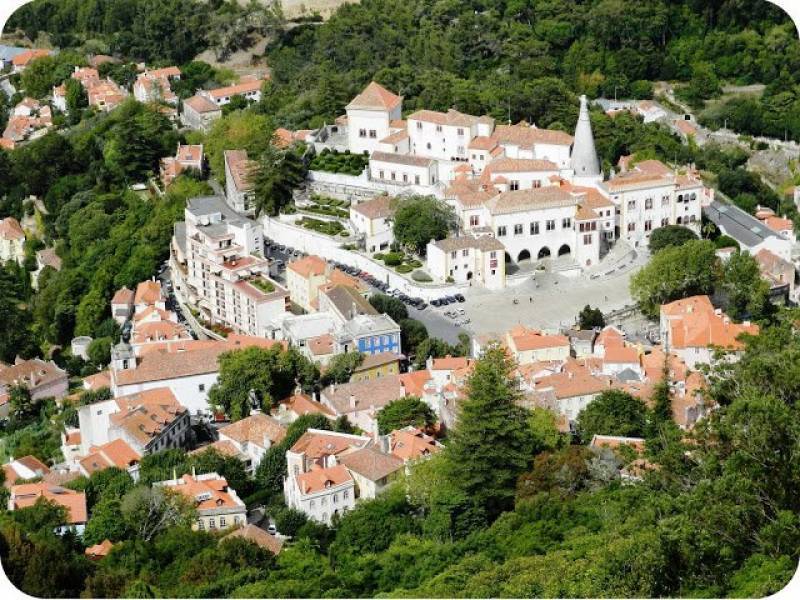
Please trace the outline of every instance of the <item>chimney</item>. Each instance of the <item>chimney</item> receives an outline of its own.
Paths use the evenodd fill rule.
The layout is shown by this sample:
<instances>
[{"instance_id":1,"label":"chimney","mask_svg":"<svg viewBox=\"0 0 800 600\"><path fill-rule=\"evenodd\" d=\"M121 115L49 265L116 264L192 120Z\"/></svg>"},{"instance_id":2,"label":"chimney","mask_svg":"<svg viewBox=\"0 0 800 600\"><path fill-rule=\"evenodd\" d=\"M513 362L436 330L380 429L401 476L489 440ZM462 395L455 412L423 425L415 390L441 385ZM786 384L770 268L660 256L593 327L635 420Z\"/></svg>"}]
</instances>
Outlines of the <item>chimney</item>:
<instances>
[{"instance_id":1,"label":"chimney","mask_svg":"<svg viewBox=\"0 0 800 600\"><path fill-rule=\"evenodd\" d=\"M195 466L192 466L192 478L195 479L196 479L196 471Z\"/></svg>"},{"instance_id":2,"label":"chimney","mask_svg":"<svg viewBox=\"0 0 800 600\"><path fill-rule=\"evenodd\" d=\"M354 395L351 393L349 397L350 401L351 408L356 408L357 404L357 401Z\"/></svg>"}]
</instances>

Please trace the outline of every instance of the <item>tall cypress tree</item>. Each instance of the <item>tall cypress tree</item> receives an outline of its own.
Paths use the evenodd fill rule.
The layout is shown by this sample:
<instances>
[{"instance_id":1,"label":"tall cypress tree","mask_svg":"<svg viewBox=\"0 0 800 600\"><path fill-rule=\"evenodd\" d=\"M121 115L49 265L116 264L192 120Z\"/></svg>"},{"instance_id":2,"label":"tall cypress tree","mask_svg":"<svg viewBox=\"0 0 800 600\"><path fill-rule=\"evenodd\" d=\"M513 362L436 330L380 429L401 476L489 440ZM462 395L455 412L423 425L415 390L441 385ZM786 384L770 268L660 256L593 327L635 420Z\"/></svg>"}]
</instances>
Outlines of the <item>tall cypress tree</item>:
<instances>
[{"instance_id":1,"label":"tall cypress tree","mask_svg":"<svg viewBox=\"0 0 800 600\"><path fill-rule=\"evenodd\" d=\"M453 482L492 519L513 506L517 478L528 468L531 460L532 439L526 420L528 411L517 404L519 394L510 375L513 364L501 348L489 349L475 365L475 369L467 384L467 397L460 406L459 419L446 450Z\"/></svg>"}]
</instances>

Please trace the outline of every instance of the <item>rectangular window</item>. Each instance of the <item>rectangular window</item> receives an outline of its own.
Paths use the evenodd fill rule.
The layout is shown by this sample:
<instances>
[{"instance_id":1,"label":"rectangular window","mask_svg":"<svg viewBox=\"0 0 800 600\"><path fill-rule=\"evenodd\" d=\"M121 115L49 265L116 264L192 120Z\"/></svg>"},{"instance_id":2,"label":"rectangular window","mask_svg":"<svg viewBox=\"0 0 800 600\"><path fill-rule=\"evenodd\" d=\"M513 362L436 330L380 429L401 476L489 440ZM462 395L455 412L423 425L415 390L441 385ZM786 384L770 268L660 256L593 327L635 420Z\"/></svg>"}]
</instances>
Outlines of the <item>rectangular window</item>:
<instances>
[{"instance_id":1,"label":"rectangular window","mask_svg":"<svg viewBox=\"0 0 800 600\"><path fill-rule=\"evenodd\" d=\"M420 130L423 128L423 125L421 121L418 121L416 124L417 129Z\"/></svg>"},{"instance_id":2,"label":"rectangular window","mask_svg":"<svg viewBox=\"0 0 800 600\"><path fill-rule=\"evenodd\" d=\"M546 229L547 231L551 231L555 230L555 220L547 220L546 223Z\"/></svg>"},{"instance_id":3,"label":"rectangular window","mask_svg":"<svg viewBox=\"0 0 800 600\"><path fill-rule=\"evenodd\" d=\"M199 392L204 392L205 390L205 384L199 384L198 387Z\"/></svg>"},{"instance_id":4,"label":"rectangular window","mask_svg":"<svg viewBox=\"0 0 800 600\"><path fill-rule=\"evenodd\" d=\"M562 228L565 229L571 228L571 218L567 217L566 217L562 219Z\"/></svg>"},{"instance_id":5,"label":"rectangular window","mask_svg":"<svg viewBox=\"0 0 800 600\"><path fill-rule=\"evenodd\" d=\"M367 136L367 132L366 129L360 129L359 132L359 137L364 138Z\"/></svg>"},{"instance_id":6,"label":"rectangular window","mask_svg":"<svg viewBox=\"0 0 800 600\"><path fill-rule=\"evenodd\" d=\"M464 134L464 129L462 128L458 128L457 131L457 135L459 136L463 136Z\"/></svg>"},{"instance_id":7,"label":"rectangular window","mask_svg":"<svg viewBox=\"0 0 800 600\"><path fill-rule=\"evenodd\" d=\"M451 251L451 258L454 259L457 257L457 252L455 251Z\"/></svg>"},{"instance_id":8,"label":"rectangular window","mask_svg":"<svg viewBox=\"0 0 800 600\"><path fill-rule=\"evenodd\" d=\"M523 232L523 225L521 224L515 224L514 227L514 234L517 235L521 235Z\"/></svg>"},{"instance_id":9,"label":"rectangular window","mask_svg":"<svg viewBox=\"0 0 800 600\"><path fill-rule=\"evenodd\" d=\"M498 237L502 237L506 236L506 227L504 226L499 226L497 230L497 235Z\"/></svg>"},{"instance_id":10,"label":"rectangular window","mask_svg":"<svg viewBox=\"0 0 800 600\"><path fill-rule=\"evenodd\" d=\"M592 241L592 235L590 234L588 234L583 236L583 241L584 245L591 245Z\"/></svg>"},{"instance_id":11,"label":"rectangular window","mask_svg":"<svg viewBox=\"0 0 800 600\"><path fill-rule=\"evenodd\" d=\"M414 181L416 185L419 185L420 183L420 177L419 175L415 175L415 181Z\"/></svg>"},{"instance_id":12,"label":"rectangular window","mask_svg":"<svg viewBox=\"0 0 800 600\"><path fill-rule=\"evenodd\" d=\"M540 225L538 221L536 222L531 222L530 225L530 234L533 235L538 235L540 231Z\"/></svg>"},{"instance_id":13,"label":"rectangular window","mask_svg":"<svg viewBox=\"0 0 800 600\"><path fill-rule=\"evenodd\" d=\"M652 230L652 222L651 220L647 220L646 222L645 220L644 228L645 232L648 232Z\"/></svg>"},{"instance_id":14,"label":"rectangular window","mask_svg":"<svg viewBox=\"0 0 800 600\"><path fill-rule=\"evenodd\" d=\"M662 218L661 221L661 227L667 226L669 222L669 219L667 218Z\"/></svg>"},{"instance_id":15,"label":"rectangular window","mask_svg":"<svg viewBox=\"0 0 800 600\"><path fill-rule=\"evenodd\" d=\"M519 181L517 180L512 180L509 187L511 191L514 191L519 190Z\"/></svg>"},{"instance_id":16,"label":"rectangular window","mask_svg":"<svg viewBox=\"0 0 800 600\"><path fill-rule=\"evenodd\" d=\"M630 232L636 231L635 230L635 223L628 223L627 227L627 231Z\"/></svg>"},{"instance_id":17,"label":"rectangular window","mask_svg":"<svg viewBox=\"0 0 800 600\"><path fill-rule=\"evenodd\" d=\"M369 137L375 139L377 136L376 130L369 130Z\"/></svg>"},{"instance_id":18,"label":"rectangular window","mask_svg":"<svg viewBox=\"0 0 800 600\"><path fill-rule=\"evenodd\" d=\"M491 251L490 254L490 258L492 259L496 259L496 251Z\"/></svg>"},{"instance_id":19,"label":"rectangular window","mask_svg":"<svg viewBox=\"0 0 800 600\"><path fill-rule=\"evenodd\" d=\"M403 182L406 183L408 182L408 176L405 172L403 175Z\"/></svg>"},{"instance_id":20,"label":"rectangular window","mask_svg":"<svg viewBox=\"0 0 800 600\"><path fill-rule=\"evenodd\" d=\"M532 187L535 188L540 188L541 186L542 185L540 180L534 180L533 183Z\"/></svg>"},{"instance_id":21,"label":"rectangular window","mask_svg":"<svg viewBox=\"0 0 800 600\"><path fill-rule=\"evenodd\" d=\"M202 519L198 519L197 523L198 525L198 529L202 531L203 530L206 528Z\"/></svg>"},{"instance_id":22,"label":"rectangular window","mask_svg":"<svg viewBox=\"0 0 800 600\"><path fill-rule=\"evenodd\" d=\"M636 207L636 201L634 200L629 200L627 204L628 211L629 210L634 210Z\"/></svg>"},{"instance_id":23,"label":"rectangular window","mask_svg":"<svg viewBox=\"0 0 800 600\"><path fill-rule=\"evenodd\" d=\"M379 172L379 177L380 179L384 179L384 172L385 171L381 170Z\"/></svg>"},{"instance_id":24,"label":"rectangular window","mask_svg":"<svg viewBox=\"0 0 800 600\"><path fill-rule=\"evenodd\" d=\"M391 179L392 181L396 180L396 174L395 172L391 172Z\"/></svg>"},{"instance_id":25,"label":"rectangular window","mask_svg":"<svg viewBox=\"0 0 800 600\"><path fill-rule=\"evenodd\" d=\"M220 516L220 527L225 527L226 525L226 519L223 515L221 518Z\"/></svg>"},{"instance_id":26,"label":"rectangular window","mask_svg":"<svg viewBox=\"0 0 800 600\"><path fill-rule=\"evenodd\" d=\"M467 257L469 254L469 249L463 249L462 251L462 255L463 257Z\"/></svg>"},{"instance_id":27,"label":"rectangular window","mask_svg":"<svg viewBox=\"0 0 800 600\"><path fill-rule=\"evenodd\" d=\"M442 126L440 125L436 125L436 132L440 133L441 131L442 133Z\"/></svg>"},{"instance_id":28,"label":"rectangular window","mask_svg":"<svg viewBox=\"0 0 800 600\"><path fill-rule=\"evenodd\" d=\"M216 518L212 517L209 520L209 527L210 529L214 529L216 528L215 519Z\"/></svg>"},{"instance_id":29,"label":"rectangular window","mask_svg":"<svg viewBox=\"0 0 800 600\"><path fill-rule=\"evenodd\" d=\"M649 210L653 208L653 200L652 198L648 198L646 199L645 200L645 210Z\"/></svg>"},{"instance_id":30,"label":"rectangular window","mask_svg":"<svg viewBox=\"0 0 800 600\"><path fill-rule=\"evenodd\" d=\"M479 216L477 215L471 215L469 219L469 223L471 227L478 226L479 224Z\"/></svg>"}]
</instances>

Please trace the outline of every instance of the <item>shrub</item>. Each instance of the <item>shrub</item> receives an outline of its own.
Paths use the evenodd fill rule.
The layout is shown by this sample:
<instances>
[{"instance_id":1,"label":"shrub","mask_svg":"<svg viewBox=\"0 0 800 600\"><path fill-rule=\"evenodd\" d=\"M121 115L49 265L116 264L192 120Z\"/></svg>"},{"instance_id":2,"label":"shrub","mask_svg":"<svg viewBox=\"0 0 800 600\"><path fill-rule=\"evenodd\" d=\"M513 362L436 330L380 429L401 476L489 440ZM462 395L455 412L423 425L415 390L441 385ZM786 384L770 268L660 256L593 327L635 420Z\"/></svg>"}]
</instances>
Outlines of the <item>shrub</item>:
<instances>
[{"instance_id":1,"label":"shrub","mask_svg":"<svg viewBox=\"0 0 800 600\"><path fill-rule=\"evenodd\" d=\"M396 265L395 269L397 272L403 274L411 272L414 268L409 265L405 264L401 264L397 266Z\"/></svg>"},{"instance_id":2,"label":"shrub","mask_svg":"<svg viewBox=\"0 0 800 600\"><path fill-rule=\"evenodd\" d=\"M421 282L431 282L432 279L426 272L419 270L413 272L411 276L414 281Z\"/></svg>"},{"instance_id":3,"label":"shrub","mask_svg":"<svg viewBox=\"0 0 800 600\"><path fill-rule=\"evenodd\" d=\"M373 257L376 260L383 261L385 255L384 254L379 252L374 254Z\"/></svg>"},{"instance_id":4,"label":"shrub","mask_svg":"<svg viewBox=\"0 0 800 600\"><path fill-rule=\"evenodd\" d=\"M396 266L400 265L403 261L403 255L395 252L392 252L385 254L383 258L383 262L388 266Z\"/></svg>"},{"instance_id":5,"label":"shrub","mask_svg":"<svg viewBox=\"0 0 800 600\"><path fill-rule=\"evenodd\" d=\"M407 264L411 267L414 268L418 268L422 266L422 265L421 261L414 259L410 260L409 260Z\"/></svg>"}]
</instances>

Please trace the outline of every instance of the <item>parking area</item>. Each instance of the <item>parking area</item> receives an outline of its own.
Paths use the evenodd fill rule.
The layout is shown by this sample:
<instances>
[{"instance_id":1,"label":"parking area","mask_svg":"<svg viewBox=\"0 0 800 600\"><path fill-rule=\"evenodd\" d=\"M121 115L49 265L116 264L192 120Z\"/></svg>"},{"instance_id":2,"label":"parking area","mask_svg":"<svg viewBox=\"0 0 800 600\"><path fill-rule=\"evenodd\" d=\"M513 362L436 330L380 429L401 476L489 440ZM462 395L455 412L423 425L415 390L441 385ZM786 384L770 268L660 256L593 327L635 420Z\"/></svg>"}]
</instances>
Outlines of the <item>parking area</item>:
<instances>
[{"instance_id":1,"label":"parking area","mask_svg":"<svg viewBox=\"0 0 800 600\"><path fill-rule=\"evenodd\" d=\"M411 297L355 267L334 261L327 261L332 265L362 280L374 291L394 296L406 304L410 316L426 325L429 334L455 344L458 340L458 335L463 332L472 336L504 332L517 324L550 330L573 326L582 307L588 305L599 307L606 315L632 304L629 289L630 278L648 261L646 253L627 259L625 265L605 274L595 273L573 277L569 277L546 271L533 271L522 281L501 291L491 291L477 287L471 287L458 294L434 300L429 304L418 298ZM295 249L264 240L267 256L275 260L272 276L281 283L285 282L286 262L306 255ZM625 323L625 329L643 333L651 326L643 318L633 323Z\"/></svg>"}]
</instances>

